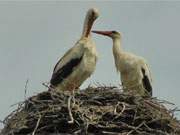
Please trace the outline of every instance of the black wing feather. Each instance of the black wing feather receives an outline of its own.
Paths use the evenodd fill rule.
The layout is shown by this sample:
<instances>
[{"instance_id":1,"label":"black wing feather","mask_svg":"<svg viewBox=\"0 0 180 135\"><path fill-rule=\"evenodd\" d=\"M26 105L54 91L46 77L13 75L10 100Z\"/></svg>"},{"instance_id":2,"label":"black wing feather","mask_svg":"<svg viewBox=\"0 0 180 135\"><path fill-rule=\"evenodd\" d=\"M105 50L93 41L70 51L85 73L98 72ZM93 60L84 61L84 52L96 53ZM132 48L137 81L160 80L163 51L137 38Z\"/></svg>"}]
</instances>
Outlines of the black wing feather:
<instances>
[{"instance_id":1,"label":"black wing feather","mask_svg":"<svg viewBox=\"0 0 180 135\"><path fill-rule=\"evenodd\" d=\"M142 80L144 88L146 89L150 96L152 96L152 87L150 81L148 77L145 73L145 69L143 67L141 70L143 74L143 79Z\"/></svg>"},{"instance_id":2,"label":"black wing feather","mask_svg":"<svg viewBox=\"0 0 180 135\"><path fill-rule=\"evenodd\" d=\"M67 78L73 71L73 68L77 66L78 66L81 61L83 57L83 55L79 58L74 58L72 59L64 65L64 66L57 70L57 72L54 72L50 81L51 85L55 86L59 84L63 81L63 79Z\"/></svg>"}]
</instances>

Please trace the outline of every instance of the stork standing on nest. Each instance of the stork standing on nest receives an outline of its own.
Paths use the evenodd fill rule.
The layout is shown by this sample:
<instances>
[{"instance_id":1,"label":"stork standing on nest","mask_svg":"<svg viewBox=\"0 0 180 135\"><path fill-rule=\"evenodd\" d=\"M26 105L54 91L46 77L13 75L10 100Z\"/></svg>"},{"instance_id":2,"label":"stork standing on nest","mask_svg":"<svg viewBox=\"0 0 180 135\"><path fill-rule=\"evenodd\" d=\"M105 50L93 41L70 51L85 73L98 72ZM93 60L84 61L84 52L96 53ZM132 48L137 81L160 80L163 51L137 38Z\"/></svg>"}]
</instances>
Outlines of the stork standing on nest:
<instances>
[{"instance_id":1,"label":"stork standing on nest","mask_svg":"<svg viewBox=\"0 0 180 135\"><path fill-rule=\"evenodd\" d=\"M81 37L73 47L65 53L65 54L58 62L55 66L54 69L51 80L50 81L50 89L58 91L68 91L72 92L73 94L75 89L79 88L82 83L94 72L97 60L97 53L96 49L95 44L92 40L90 35L92 26L95 20L98 18L99 14L98 10L94 8L88 10L84 23L83 31ZM70 104L70 102L68 99L68 104Z\"/></svg>"},{"instance_id":2,"label":"stork standing on nest","mask_svg":"<svg viewBox=\"0 0 180 135\"><path fill-rule=\"evenodd\" d=\"M55 66L52 76L51 80L50 81L51 87L58 91L64 91L69 90L67 91L72 91L77 88L94 72L96 64L97 58L97 53L95 45L91 38L90 34L93 23L97 18L99 15L98 10L94 8L88 10L87 14L85 19L84 26L81 38L77 42L72 48L65 53L65 54L58 62Z\"/></svg>"},{"instance_id":3,"label":"stork standing on nest","mask_svg":"<svg viewBox=\"0 0 180 135\"><path fill-rule=\"evenodd\" d=\"M131 93L141 95L139 96L151 97L152 95L152 81L151 74L149 68L145 59L143 58L127 52L124 52L122 48L121 47L121 34L115 31L91 31L94 33L104 35L109 37L112 38L113 42L113 52L115 63L115 64L117 71L119 71L121 75L121 79L124 91L131 91Z\"/></svg>"}]
</instances>

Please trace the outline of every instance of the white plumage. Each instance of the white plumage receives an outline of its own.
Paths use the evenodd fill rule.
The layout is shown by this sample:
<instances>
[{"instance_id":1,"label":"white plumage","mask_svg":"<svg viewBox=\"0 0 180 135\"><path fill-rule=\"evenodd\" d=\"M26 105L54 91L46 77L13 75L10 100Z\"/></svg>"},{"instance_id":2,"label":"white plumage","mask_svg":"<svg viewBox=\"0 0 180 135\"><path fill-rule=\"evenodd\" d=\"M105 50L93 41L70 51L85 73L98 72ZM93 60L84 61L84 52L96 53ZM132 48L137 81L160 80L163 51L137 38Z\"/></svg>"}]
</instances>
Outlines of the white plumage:
<instances>
[{"instance_id":1,"label":"white plumage","mask_svg":"<svg viewBox=\"0 0 180 135\"><path fill-rule=\"evenodd\" d=\"M140 95L141 96L152 96L152 79L150 71L147 63L145 59L143 58L127 52L124 52L121 47L121 34L115 31L92 31L95 33L111 37L113 41L113 53L115 61L115 65L118 72L119 71L121 75L121 83L122 81L124 91L131 91L131 93Z\"/></svg>"},{"instance_id":2,"label":"white plumage","mask_svg":"<svg viewBox=\"0 0 180 135\"><path fill-rule=\"evenodd\" d=\"M84 25L83 32L81 37L73 47L65 53L65 54L58 62L54 68L53 74L50 82L51 84L50 88L51 87L58 91L61 90L67 90L72 91L79 87L94 71L95 69L97 58L97 53L95 45L91 38L90 33L93 22L98 18L99 14L97 9L92 8L88 10L84 23Z\"/></svg>"}]
</instances>

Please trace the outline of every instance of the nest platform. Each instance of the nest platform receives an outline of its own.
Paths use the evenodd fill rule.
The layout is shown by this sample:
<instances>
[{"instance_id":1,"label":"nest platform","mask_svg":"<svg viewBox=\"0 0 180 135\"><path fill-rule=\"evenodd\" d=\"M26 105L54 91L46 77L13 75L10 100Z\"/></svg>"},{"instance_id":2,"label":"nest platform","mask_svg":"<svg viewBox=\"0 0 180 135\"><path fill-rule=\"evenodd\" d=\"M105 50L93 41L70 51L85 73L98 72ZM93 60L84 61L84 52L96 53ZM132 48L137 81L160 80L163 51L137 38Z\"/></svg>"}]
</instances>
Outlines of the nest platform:
<instances>
[{"instance_id":1,"label":"nest platform","mask_svg":"<svg viewBox=\"0 0 180 135\"><path fill-rule=\"evenodd\" d=\"M75 93L75 101L73 106L71 106L71 111L74 119L74 123L67 123L70 119L69 112L67 106L67 102L70 95L63 93L56 93L52 91L46 91L38 94L29 98L23 102L19 104L17 109L12 112L4 121L4 128L1 133L1 135L68 135L72 134L83 135L169 135L180 135L180 123L173 115L172 110L169 110L164 107L163 102L155 98L144 98L128 93L123 93L119 88L113 87L89 87L84 90L79 91Z\"/></svg>"}]
</instances>

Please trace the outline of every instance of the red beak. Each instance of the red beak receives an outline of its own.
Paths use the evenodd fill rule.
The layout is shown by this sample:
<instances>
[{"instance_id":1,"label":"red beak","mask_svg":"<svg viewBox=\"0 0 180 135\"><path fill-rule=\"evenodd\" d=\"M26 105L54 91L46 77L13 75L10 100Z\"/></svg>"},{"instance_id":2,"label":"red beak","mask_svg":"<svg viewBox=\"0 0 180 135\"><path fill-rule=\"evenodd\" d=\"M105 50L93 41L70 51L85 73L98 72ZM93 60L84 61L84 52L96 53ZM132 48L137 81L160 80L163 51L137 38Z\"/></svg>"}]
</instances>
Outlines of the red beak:
<instances>
[{"instance_id":1,"label":"red beak","mask_svg":"<svg viewBox=\"0 0 180 135\"><path fill-rule=\"evenodd\" d=\"M109 36L113 33L110 31L98 31L94 30L91 32L98 34L108 36Z\"/></svg>"}]
</instances>

